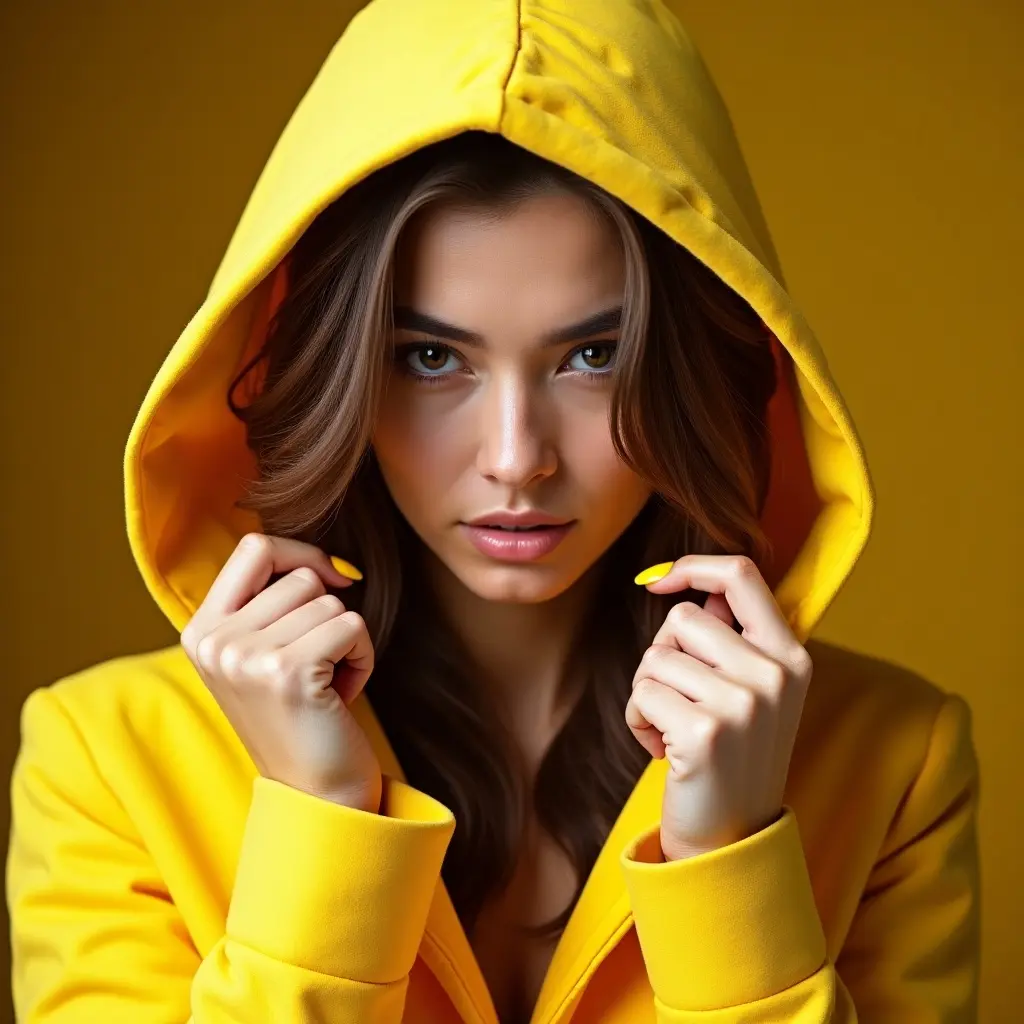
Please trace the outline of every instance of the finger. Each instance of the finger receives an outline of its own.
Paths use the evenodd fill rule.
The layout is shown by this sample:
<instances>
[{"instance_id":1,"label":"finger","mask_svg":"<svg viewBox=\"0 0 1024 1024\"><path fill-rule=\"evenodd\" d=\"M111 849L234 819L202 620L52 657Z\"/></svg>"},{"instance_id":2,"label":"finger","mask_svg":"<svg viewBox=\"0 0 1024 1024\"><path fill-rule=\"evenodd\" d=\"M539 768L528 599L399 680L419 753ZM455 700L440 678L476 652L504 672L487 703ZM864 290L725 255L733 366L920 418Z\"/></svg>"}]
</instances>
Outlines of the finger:
<instances>
[{"instance_id":1,"label":"finger","mask_svg":"<svg viewBox=\"0 0 1024 1024\"><path fill-rule=\"evenodd\" d=\"M678 559L664 577L646 585L655 593L669 593L692 588L723 595L731 611L743 628L743 637L749 639L769 655L787 664L792 662L799 644L782 614L772 593L753 560L746 556L688 555Z\"/></svg>"},{"instance_id":2,"label":"finger","mask_svg":"<svg viewBox=\"0 0 1024 1024\"><path fill-rule=\"evenodd\" d=\"M195 657L197 663L207 671L214 671L221 652L228 643L241 640L247 649L271 649L275 646L266 642L263 630L293 611L300 609L325 593L323 583L312 569L303 565L255 596L245 607L221 621L211 618L208 626L203 623L198 613L193 622Z\"/></svg>"},{"instance_id":3,"label":"finger","mask_svg":"<svg viewBox=\"0 0 1024 1024\"><path fill-rule=\"evenodd\" d=\"M242 539L215 580L195 617L205 620L223 618L239 610L264 588L272 575L286 573L303 566L310 568L328 585L341 586L340 581L345 579L333 566L325 552L311 544L293 539L251 532Z\"/></svg>"},{"instance_id":4,"label":"finger","mask_svg":"<svg viewBox=\"0 0 1024 1024\"><path fill-rule=\"evenodd\" d=\"M703 605L703 610L711 614L720 619L731 628L735 620L727 601L724 595L712 593L707 598Z\"/></svg>"},{"instance_id":5,"label":"finger","mask_svg":"<svg viewBox=\"0 0 1024 1024\"><path fill-rule=\"evenodd\" d=\"M315 627L282 650L309 665L323 661L334 663L337 667L332 684L347 705L359 694L373 670L374 650L363 619L355 611L346 611Z\"/></svg>"},{"instance_id":6,"label":"finger","mask_svg":"<svg viewBox=\"0 0 1024 1024\"><path fill-rule=\"evenodd\" d=\"M323 593L312 597L302 604L258 629L258 642L262 646L270 648L287 646L324 622L343 613L346 609L344 603L335 595ZM264 595L261 594L243 610L242 614Z\"/></svg>"},{"instance_id":7,"label":"finger","mask_svg":"<svg viewBox=\"0 0 1024 1024\"><path fill-rule=\"evenodd\" d=\"M668 733L676 721L685 720L688 708L692 706L688 700L670 687L656 680L649 679L644 681L635 688L626 706L625 719L635 738L656 758L664 756Z\"/></svg>"},{"instance_id":8,"label":"finger","mask_svg":"<svg viewBox=\"0 0 1024 1024\"><path fill-rule=\"evenodd\" d=\"M781 665L719 619L691 602L683 602L670 609L652 644L676 649L690 655L738 683L752 685L768 695L774 695L780 683Z\"/></svg>"},{"instance_id":9,"label":"finger","mask_svg":"<svg viewBox=\"0 0 1024 1024\"><path fill-rule=\"evenodd\" d=\"M653 758L659 759L664 756L665 750L660 731L655 728L643 715L631 697L626 706L625 713L626 722L634 736L637 740Z\"/></svg>"},{"instance_id":10,"label":"finger","mask_svg":"<svg viewBox=\"0 0 1024 1024\"><path fill-rule=\"evenodd\" d=\"M735 679L727 678L701 661L684 652L659 644L652 646L645 652L633 680L633 690L646 678L670 687L692 702L699 704L725 719L744 722L751 711L751 689Z\"/></svg>"}]
</instances>

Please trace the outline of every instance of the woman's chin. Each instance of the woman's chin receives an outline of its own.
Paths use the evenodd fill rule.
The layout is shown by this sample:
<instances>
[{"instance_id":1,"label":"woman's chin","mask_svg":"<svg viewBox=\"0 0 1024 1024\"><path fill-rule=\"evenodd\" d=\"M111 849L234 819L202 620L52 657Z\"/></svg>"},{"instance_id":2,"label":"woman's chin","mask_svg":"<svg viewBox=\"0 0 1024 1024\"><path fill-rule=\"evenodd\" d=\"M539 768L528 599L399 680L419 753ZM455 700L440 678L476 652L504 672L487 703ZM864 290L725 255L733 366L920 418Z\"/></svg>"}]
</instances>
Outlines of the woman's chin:
<instances>
[{"instance_id":1,"label":"woman's chin","mask_svg":"<svg viewBox=\"0 0 1024 1024\"><path fill-rule=\"evenodd\" d=\"M476 566L457 573L466 587L483 600L506 603L540 603L553 599L570 587L576 578L564 567L539 563L496 563L485 567Z\"/></svg>"}]
</instances>

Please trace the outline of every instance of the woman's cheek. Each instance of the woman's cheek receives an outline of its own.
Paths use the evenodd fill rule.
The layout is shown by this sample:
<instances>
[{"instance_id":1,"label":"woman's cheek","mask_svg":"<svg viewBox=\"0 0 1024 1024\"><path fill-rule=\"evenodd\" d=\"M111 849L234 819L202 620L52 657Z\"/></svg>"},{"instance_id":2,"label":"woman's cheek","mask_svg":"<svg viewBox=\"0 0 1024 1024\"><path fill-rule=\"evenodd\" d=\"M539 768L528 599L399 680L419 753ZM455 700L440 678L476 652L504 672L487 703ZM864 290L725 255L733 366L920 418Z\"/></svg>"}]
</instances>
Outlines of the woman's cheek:
<instances>
[{"instance_id":1,"label":"woman's cheek","mask_svg":"<svg viewBox=\"0 0 1024 1024\"><path fill-rule=\"evenodd\" d=\"M451 490L460 473L460 461L472 455L460 451L460 440L466 436L451 419L434 409L424 409L424 402L405 388L382 409L373 444L383 477L397 504L411 521L422 523L446 512Z\"/></svg>"}]
</instances>

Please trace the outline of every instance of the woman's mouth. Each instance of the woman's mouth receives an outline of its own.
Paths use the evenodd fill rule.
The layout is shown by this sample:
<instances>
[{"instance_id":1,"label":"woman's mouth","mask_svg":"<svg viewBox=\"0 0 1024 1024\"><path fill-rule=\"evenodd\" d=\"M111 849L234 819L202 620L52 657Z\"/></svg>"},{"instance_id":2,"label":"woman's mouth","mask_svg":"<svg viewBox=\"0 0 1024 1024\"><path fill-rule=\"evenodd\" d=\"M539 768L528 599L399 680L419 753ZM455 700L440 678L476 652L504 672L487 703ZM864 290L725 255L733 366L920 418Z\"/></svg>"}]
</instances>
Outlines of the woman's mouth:
<instances>
[{"instance_id":1,"label":"woman's mouth","mask_svg":"<svg viewBox=\"0 0 1024 1024\"><path fill-rule=\"evenodd\" d=\"M541 557L555 548L574 526L577 521L573 520L565 524L556 526L550 525L531 527L506 527L460 524L470 541L481 553L502 561L517 562L530 561Z\"/></svg>"}]
</instances>

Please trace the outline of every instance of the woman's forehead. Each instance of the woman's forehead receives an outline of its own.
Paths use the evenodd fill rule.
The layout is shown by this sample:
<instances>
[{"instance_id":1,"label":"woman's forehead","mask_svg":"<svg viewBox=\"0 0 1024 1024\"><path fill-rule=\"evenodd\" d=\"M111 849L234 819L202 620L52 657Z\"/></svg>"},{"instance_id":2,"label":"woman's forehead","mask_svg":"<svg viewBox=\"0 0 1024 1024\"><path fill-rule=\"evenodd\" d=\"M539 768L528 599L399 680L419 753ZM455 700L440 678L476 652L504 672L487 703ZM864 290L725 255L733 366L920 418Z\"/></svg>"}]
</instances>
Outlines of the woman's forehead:
<instances>
[{"instance_id":1,"label":"woman's forehead","mask_svg":"<svg viewBox=\"0 0 1024 1024\"><path fill-rule=\"evenodd\" d=\"M493 211L438 207L424 212L400 243L396 262L395 303L486 336L495 319L515 312L517 319L536 324L537 335L574 324L621 301L625 277L623 249L615 228L591 212L584 200L574 196L546 195L524 200L497 218Z\"/></svg>"}]
</instances>

